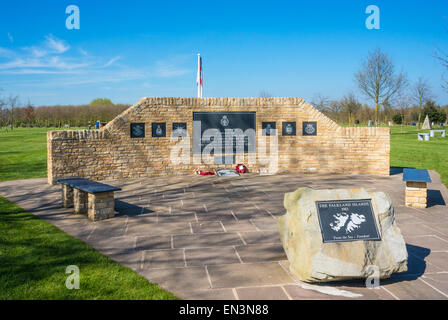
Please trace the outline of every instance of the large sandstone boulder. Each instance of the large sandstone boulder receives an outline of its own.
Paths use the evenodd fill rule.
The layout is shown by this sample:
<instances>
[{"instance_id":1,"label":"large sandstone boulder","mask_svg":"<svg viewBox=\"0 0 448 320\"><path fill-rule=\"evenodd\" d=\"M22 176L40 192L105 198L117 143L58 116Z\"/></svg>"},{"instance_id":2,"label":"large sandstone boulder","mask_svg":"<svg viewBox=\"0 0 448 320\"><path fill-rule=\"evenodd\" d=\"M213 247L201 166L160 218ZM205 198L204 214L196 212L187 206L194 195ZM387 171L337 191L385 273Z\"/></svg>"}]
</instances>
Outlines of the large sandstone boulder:
<instances>
[{"instance_id":1,"label":"large sandstone boulder","mask_svg":"<svg viewBox=\"0 0 448 320\"><path fill-rule=\"evenodd\" d=\"M325 282L369 277L376 268L380 278L387 278L394 272L407 272L407 252L404 240L395 222L394 211L390 197L385 192L372 192L363 188L359 189L315 190L308 188L299 188L294 192L285 194L284 203L287 213L279 218L279 229L282 243L290 264L290 271L302 281L311 282ZM361 240L343 242L328 242L324 243L315 201L346 200L359 200L362 199L371 199L371 206L381 241Z\"/></svg>"}]
</instances>

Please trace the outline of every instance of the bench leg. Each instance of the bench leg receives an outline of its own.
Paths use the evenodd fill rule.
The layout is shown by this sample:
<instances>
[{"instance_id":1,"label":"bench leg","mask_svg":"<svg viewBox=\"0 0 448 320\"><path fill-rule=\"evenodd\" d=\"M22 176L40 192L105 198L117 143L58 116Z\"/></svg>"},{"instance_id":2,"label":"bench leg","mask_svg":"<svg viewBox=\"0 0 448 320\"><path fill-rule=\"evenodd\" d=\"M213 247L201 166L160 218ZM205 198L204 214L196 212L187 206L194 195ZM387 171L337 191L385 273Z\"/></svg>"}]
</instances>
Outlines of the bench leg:
<instances>
[{"instance_id":1,"label":"bench leg","mask_svg":"<svg viewBox=\"0 0 448 320\"><path fill-rule=\"evenodd\" d=\"M62 185L62 207L67 208L73 207L74 203L74 193L73 188L67 185Z\"/></svg>"},{"instance_id":2,"label":"bench leg","mask_svg":"<svg viewBox=\"0 0 448 320\"><path fill-rule=\"evenodd\" d=\"M75 188L74 191L74 210L75 214L86 214L87 212L88 197L86 196L89 195L85 192Z\"/></svg>"},{"instance_id":3,"label":"bench leg","mask_svg":"<svg viewBox=\"0 0 448 320\"><path fill-rule=\"evenodd\" d=\"M90 220L95 221L111 218L115 216L116 212L114 208L115 204L114 197L114 192L103 192L105 193L88 194L88 216Z\"/></svg>"}]
</instances>

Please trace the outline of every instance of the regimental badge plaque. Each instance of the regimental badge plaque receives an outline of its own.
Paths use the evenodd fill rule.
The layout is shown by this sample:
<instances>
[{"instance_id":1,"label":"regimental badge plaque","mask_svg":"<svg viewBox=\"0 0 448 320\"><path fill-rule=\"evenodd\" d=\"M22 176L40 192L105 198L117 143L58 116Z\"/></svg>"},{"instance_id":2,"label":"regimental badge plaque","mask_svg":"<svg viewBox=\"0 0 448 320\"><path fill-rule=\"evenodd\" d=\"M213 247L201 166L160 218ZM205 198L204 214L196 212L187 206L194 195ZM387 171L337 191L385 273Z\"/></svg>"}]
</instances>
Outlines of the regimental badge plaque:
<instances>
[{"instance_id":1,"label":"regimental badge plaque","mask_svg":"<svg viewBox=\"0 0 448 320\"><path fill-rule=\"evenodd\" d=\"M316 136L317 134L317 122L303 122L302 125L302 131L303 136Z\"/></svg>"},{"instance_id":2,"label":"regimental badge plaque","mask_svg":"<svg viewBox=\"0 0 448 320\"><path fill-rule=\"evenodd\" d=\"M262 122L262 135L265 136L275 136L276 134L276 122Z\"/></svg>"},{"instance_id":3,"label":"regimental badge plaque","mask_svg":"<svg viewBox=\"0 0 448 320\"><path fill-rule=\"evenodd\" d=\"M166 137L166 123L152 123L152 137Z\"/></svg>"},{"instance_id":4,"label":"regimental badge plaque","mask_svg":"<svg viewBox=\"0 0 448 320\"><path fill-rule=\"evenodd\" d=\"M175 137L186 137L187 135L187 123L173 123L172 126L172 136Z\"/></svg>"},{"instance_id":5,"label":"regimental badge plaque","mask_svg":"<svg viewBox=\"0 0 448 320\"><path fill-rule=\"evenodd\" d=\"M347 200L325 201L316 201L317 212L321 229L322 238L324 243L358 241L367 241L365 240L377 241L381 240L371 204L371 200Z\"/></svg>"},{"instance_id":6,"label":"regimental badge plaque","mask_svg":"<svg viewBox=\"0 0 448 320\"><path fill-rule=\"evenodd\" d=\"M282 135L285 136L296 136L296 122L283 122L282 125Z\"/></svg>"},{"instance_id":7,"label":"regimental badge plaque","mask_svg":"<svg viewBox=\"0 0 448 320\"><path fill-rule=\"evenodd\" d=\"M133 138L144 138L145 136L145 123L131 123L130 128L130 137Z\"/></svg>"}]
</instances>

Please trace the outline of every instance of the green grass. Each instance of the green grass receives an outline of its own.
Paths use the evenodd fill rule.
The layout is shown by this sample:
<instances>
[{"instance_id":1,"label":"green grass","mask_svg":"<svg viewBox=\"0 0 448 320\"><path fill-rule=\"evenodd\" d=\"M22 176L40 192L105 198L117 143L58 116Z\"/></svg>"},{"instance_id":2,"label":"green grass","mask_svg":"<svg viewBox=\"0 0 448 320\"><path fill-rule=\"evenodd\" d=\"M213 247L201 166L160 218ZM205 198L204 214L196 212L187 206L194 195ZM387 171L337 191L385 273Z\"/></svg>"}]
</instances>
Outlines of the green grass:
<instances>
[{"instance_id":1,"label":"green grass","mask_svg":"<svg viewBox=\"0 0 448 320\"><path fill-rule=\"evenodd\" d=\"M46 133L49 130L55 130L55 128L15 128L5 133L4 128L0 133L0 181L32 178L39 177L45 177L47 174Z\"/></svg>"},{"instance_id":2,"label":"green grass","mask_svg":"<svg viewBox=\"0 0 448 320\"><path fill-rule=\"evenodd\" d=\"M405 127L395 126L391 128L391 158L390 163L392 167L406 167L436 170L440 175L445 186L448 186L448 136L444 138L437 136L429 140L431 141L417 141L417 132L429 132L429 130L419 130L415 127ZM448 131L448 127L445 127L444 130ZM440 128L433 128L437 130Z\"/></svg>"},{"instance_id":3,"label":"green grass","mask_svg":"<svg viewBox=\"0 0 448 320\"><path fill-rule=\"evenodd\" d=\"M176 299L176 297L140 276L130 269L118 264L82 242L66 234L50 224L28 213L0 196L0 299ZM68 276L65 272L68 265L75 265L79 267L80 273L80 289L67 289L65 283Z\"/></svg>"}]
</instances>

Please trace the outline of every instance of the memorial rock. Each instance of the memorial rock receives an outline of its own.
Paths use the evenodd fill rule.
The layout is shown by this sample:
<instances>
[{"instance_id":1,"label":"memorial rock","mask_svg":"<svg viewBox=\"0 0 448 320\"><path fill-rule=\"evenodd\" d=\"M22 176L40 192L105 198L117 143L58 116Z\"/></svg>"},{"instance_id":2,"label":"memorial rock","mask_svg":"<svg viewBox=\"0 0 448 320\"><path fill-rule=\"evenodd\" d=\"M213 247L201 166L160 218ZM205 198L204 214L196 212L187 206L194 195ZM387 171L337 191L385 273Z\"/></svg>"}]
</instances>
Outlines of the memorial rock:
<instances>
[{"instance_id":1,"label":"memorial rock","mask_svg":"<svg viewBox=\"0 0 448 320\"><path fill-rule=\"evenodd\" d=\"M321 190L315 190L308 188L300 188L293 192L285 194L284 203L287 213L279 218L279 229L282 243L290 264L290 271L301 280L307 282L324 282L353 279L366 278L372 275L377 275L381 278L387 278L393 273L407 271L407 252L404 240L394 218L394 209L390 198L385 192L373 192L363 188L353 189Z\"/></svg>"}]
</instances>

